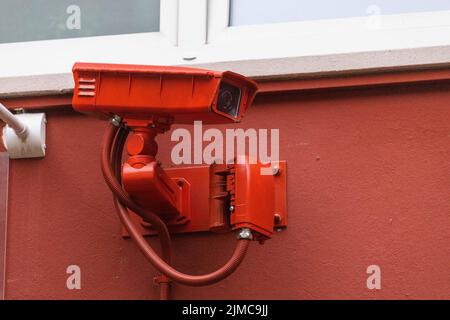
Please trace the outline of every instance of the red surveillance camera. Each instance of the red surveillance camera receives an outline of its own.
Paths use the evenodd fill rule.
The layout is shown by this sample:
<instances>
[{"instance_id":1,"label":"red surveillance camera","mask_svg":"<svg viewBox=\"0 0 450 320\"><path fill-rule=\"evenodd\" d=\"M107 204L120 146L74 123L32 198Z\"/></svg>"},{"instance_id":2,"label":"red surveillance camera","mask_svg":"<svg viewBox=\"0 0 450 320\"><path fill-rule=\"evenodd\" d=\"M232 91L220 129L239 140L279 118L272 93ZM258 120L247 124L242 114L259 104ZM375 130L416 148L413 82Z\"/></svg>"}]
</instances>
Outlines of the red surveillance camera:
<instances>
[{"instance_id":1,"label":"red surveillance camera","mask_svg":"<svg viewBox=\"0 0 450 320\"><path fill-rule=\"evenodd\" d=\"M239 122L253 101L257 91L256 83L241 75L229 71L221 72L189 68L85 63L76 63L73 68L75 87L73 97L73 106L75 110L112 119L112 125L105 138L102 154L102 169L107 183L113 193L119 216L127 231L153 265L164 275L158 279L162 289L170 279L184 284L197 286L211 284L224 278L234 271L243 259L250 240L263 241L272 237L273 230L286 226L286 180L285 163L281 161L272 176L262 175L261 170L264 165L258 162L253 162L245 155L244 161L227 164L218 163L192 167L163 168L156 158L158 147L155 139L157 135L168 130L172 123L192 123L196 119L208 124ZM175 270L170 265L170 233L180 233L206 231L224 232L238 229L238 243L234 255L222 268L210 274L198 276L186 275ZM141 236L157 233L161 236L163 251L166 261L162 260ZM129 157L122 163L124 145Z\"/></svg>"},{"instance_id":2,"label":"red surveillance camera","mask_svg":"<svg viewBox=\"0 0 450 320\"><path fill-rule=\"evenodd\" d=\"M73 68L75 84L75 93L73 99L73 107L80 112L97 113L108 116L117 115L122 118L135 119L147 119L151 115L177 123L191 123L195 120L201 120L205 123L216 123L239 122L252 102L257 92L257 84L241 75L229 71L223 72L180 67L145 66L86 63L76 63Z\"/></svg>"}]
</instances>

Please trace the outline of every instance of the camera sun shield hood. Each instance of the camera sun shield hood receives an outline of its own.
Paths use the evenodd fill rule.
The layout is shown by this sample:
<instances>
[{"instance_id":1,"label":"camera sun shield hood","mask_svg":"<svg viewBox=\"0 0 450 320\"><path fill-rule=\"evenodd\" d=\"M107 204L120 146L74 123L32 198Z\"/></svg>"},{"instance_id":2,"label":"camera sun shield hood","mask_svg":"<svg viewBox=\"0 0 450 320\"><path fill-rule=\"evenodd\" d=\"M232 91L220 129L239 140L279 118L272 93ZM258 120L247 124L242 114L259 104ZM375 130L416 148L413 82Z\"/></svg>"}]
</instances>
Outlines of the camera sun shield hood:
<instances>
[{"instance_id":1,"label":"camera sun shield hood","mask_svg":"<svg viewBox=\"0 0 450 320\"><path fill-rule=\"evenodd\" d=\"M174 123L191 123L195 120L201 120L206 124L239 122L245 114L248 107L252 103L258 89L255 82L239 74L228 71L223 72L184 67L150 66L115 64L91 63L75 63L73 70L75 85L73 99L73 106L76 111L107 117L114 115L129 119L145 120L153 116L170 118ZM228 108L235 108L227 113ZM225 103L224 107L217 104Z\"/></svg>"}]
</instances>

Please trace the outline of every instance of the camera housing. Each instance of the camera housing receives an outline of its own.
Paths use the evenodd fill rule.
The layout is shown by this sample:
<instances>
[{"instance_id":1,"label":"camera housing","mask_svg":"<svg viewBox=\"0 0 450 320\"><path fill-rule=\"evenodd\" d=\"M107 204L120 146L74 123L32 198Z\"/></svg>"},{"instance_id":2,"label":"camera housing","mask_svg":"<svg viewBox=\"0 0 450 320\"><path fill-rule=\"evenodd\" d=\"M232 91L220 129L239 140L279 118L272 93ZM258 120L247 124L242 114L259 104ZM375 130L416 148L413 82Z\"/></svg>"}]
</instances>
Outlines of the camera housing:
<instances>
[{"instance_id":1,"label":"camera housing","mask_svg":"<svg viewBox=\"0 0 450 320\"><path fill-rule=\"evenodd\" d=\"M87 63L76 63L73 68L75 84L73 99L73 107L78 111L85 113L92 113L109 117L116 115L126 119L146 120L151 116L169 119L174 123L191 123L195 120L201 120L206 124L228 123L240 121L253 101L257 91L257 86L255 82L239 74L228 71L223 72L183 67L142 66L138 65Z\"/></svg>"}]
</instances>

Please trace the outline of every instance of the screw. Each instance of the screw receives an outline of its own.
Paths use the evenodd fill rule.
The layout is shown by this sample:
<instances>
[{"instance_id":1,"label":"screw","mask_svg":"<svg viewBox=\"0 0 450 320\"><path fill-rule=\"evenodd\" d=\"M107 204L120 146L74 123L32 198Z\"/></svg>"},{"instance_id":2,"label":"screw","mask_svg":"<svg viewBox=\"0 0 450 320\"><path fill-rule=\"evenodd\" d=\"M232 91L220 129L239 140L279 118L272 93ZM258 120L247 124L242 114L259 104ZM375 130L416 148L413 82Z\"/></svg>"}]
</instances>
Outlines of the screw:
<instances>
[{"instance_id":1,"label":"screw","mask_svg":"<svg viewBox=\"0 0 450 320\"><path fill-rule=\"evenodd\" d=\"M272 166L272 175L274 176L278 176L280 173L280 168L278 166L274 166L273 168Z\"/></svg>"},{"instance_id":2,"label":"screw","mask_svg":"<svg viewBox=\"0 0 450 320\"><path fill-rule=\"evenodd\" d=\"M197 54L193 51L187 51L183 53L182 59L188 61L194 60L197 59Z\"/></svg>"},{"instance_id":3,"label":"screw","mask_svg":"<svg viewBox=\"0 0 450 320\"><path fill-rule=\"evenodd\" d=\"M238 233L238 239L245 239L252 240L253 236L251 230L248 228L241 228Z\"/></svg>"},{"instance_id":4,"label":"screw","mask_svg":"<svg viewBox=\"0 0 450 320\"><path fill-rule=\"evenodd\" d=\"M229 208L230 213L231 212L234 212L235 208L232 204Z\"/></svg>"},{"instance_id":5,"label":"screw","mask_svg":"<svg viewBox=\"0 0 450 320\"><path fill-rule=\"evenodd\" d=\"M111 118L111 122L114 126L119 127L120 127L122 119L119 116L115 115Z\"/></svg>"}]
</instances>

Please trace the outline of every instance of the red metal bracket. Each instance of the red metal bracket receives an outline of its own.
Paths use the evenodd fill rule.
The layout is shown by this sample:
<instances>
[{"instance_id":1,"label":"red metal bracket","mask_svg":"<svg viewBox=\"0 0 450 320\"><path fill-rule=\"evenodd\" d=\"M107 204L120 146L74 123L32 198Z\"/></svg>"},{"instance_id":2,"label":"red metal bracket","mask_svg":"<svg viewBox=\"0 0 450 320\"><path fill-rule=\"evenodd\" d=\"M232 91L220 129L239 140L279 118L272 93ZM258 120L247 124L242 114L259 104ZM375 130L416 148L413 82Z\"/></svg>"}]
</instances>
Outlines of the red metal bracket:
<instances>
[{"instance_id":1,"label":"red metal bracket","mask_svg":"<svg viewBox=\"0 0 450 320\"><path fill-rule=\"evenodd\" d=\"M230 224L230 216L235 214L229 211L229 201L224 201L222 209L226 216L225 225L219 228L217 224L218 218L215 213L220 212L218 206L214 201L220 193L214 189L214 185L211 180L220 169L213 165L211 166L181 167L164 169L167 175L176 183L180 181L189 185L190 219L188 223L180 225L169 224L169 231L173 234L199 232L225 232L233 230ZM287 226L286 185L286 161L279 161L279 171L273 177L273 208L260 208L263 210L271 210L273 213L273 230L278 230ZM129 212L132 218L144 236L156 235L156 233L148 223L132 212ZM124 228L122 233L125 238L129 235ZM253 198L256 202L258 196L256 189Z\"/></svg>"},{"instance_id":2,"label":"red metal bracket","mask_svg":"<svg viewBox=\"0 0 450 320\"><path fill-rule=\"evenodd\" d=\"M272 238L273 230L286 226L286 162L277 163L277 167L272 167L268 164L263 164L247 156L240 157L231 164L213 164L209 166L183 167L164 169L155 158L158 150L155 138L157 134L165 132L170 126L172 120L156 116L149 119L140 120L132 119L125 119L126 124L133 130L126 143L128 158L122 167L122 181L124 189L139 205L156 213L167 225L171 233L181 233L207 231L216 232L224 232L236 229L248 228L254 231L253 239L261 241ZM153 234L154 230L148 223L138 219L138 223L143 234Z\"/></svg>"},{"instance_id":3,"label":"red metal bracket","mask_svg":"<svg viewBox=\"0 0 450 320\"><path fill-rule=\"evenodd\" d=\"M172 179L155 159L158 149L155 139L156 135L165 131L170 127L170 120L161 123L160 118L146 120L145 126L142 121L128 120L127 123L132 129L132 133L127 142L127 152L129 157L122 167L122 180L124 188L133 198L137 203L146 208L155 212L165 221L168 226L188 224L191 218L190 189L190 182L182 177L178 179Z\"/></svg>"}]
</instances>

